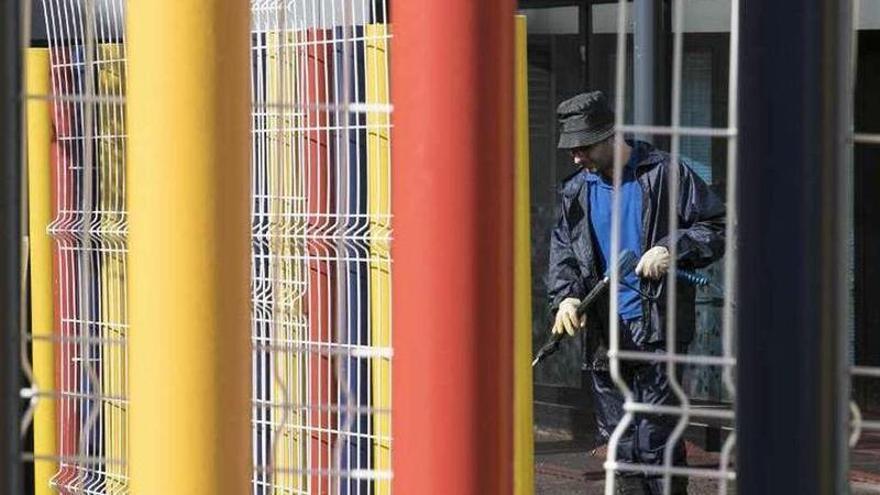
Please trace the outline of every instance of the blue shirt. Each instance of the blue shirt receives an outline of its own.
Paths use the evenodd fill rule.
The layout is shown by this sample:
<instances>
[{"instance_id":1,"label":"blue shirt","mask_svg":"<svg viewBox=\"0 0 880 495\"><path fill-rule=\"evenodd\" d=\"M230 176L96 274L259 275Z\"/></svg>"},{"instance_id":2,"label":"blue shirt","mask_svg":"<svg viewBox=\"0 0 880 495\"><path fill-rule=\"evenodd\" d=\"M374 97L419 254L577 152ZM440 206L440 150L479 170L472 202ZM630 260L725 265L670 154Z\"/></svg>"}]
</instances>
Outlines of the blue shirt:
<instances>
[{"instance_id":1,"label":"blue shirt","mask_svg":"<svg viewBox=\"0 0 880 495\"><path fill-rule=\"evenodd\" d=\"M639 257L642 253L642 189L635 176L635 167L639 160L634 149L624 169L620 190L620 218L621 224L620 250L629 249ZM611 220L613 196L613 181L607 181L600 175L587 172L590 219L599 256L602 273L606 273L611 255ZM634 290L621 284L618 295L618 314L625 320L641 317L642 311L640 294ZM639 277L634 273L630 273L623 281L633 287L639 287Z\"/></svg>"}]
</instances>

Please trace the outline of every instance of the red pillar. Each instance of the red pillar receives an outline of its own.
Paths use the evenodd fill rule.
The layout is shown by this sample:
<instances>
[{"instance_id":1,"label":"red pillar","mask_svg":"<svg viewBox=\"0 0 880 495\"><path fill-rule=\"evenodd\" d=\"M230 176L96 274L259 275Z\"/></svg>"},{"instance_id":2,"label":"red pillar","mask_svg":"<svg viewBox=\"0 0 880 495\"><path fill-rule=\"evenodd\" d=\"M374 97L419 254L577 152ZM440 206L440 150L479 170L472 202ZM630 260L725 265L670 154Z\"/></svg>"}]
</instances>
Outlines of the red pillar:
<instances>
[{"instance_id":1,"label":"red pillar","mask_svg":"<svg viewBox=\"0 0 880 495\"><path fill-rule=\"evenodd\" d=\"M312 405L319 406L309 411L309 424L313 429L309 449L311 457L310 492L319 495L331 494L331 475L326 473L332 469L332 450L336 445L336 436L332 433L336 422L335 414L331 408L336 397L334 367L328 344L334 341L336 321L336 309L333 303L336 293L336 265L330 261L335 252L334 246L321 237L330 231L330 215L334 214L333 180L332 175L334 168L330 155L331 133L326 129L330 124L327 111L317 106L325 106L331 103L328 88L335 84L332 80L332 46L326 43L329 38L326 31L321 29L306 31L305 66L303 72L305 78L306 98L305 104L316 106L307 110L306 121L306 160L307 210L310 217L307 226L307 250L312 259L308 262L309 274L308 301L309 341L325 345L308 355L310 383L309 398Z\"/></svg>"},{"instance_id":2,"label":"red pillar","mask_svg":"<svg viewBox=\"0 0 880 495\"><path fill-rule=\"evenodd\" d=\"M395 493L442 494L508 494L512 492L513 344L512 296L513 132L513 0L455 0L440 2L425 0L392 0L393 32L391 55L392 118L393 306L393 464Z\"/></svg>"}]
</instances>

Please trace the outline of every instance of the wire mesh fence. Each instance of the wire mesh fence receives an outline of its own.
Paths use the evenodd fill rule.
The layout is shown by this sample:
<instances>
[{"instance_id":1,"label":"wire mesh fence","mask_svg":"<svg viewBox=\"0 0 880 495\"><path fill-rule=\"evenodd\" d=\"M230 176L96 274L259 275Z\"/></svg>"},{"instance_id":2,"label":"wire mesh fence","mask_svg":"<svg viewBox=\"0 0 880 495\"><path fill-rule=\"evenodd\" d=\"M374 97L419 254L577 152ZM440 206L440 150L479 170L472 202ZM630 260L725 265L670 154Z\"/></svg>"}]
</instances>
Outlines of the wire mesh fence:
<instances>
[{"instance_id":1,"label":"wire mesh fence","mask_svg":"<svg viewBox=\"0 0 880 495\"><path fill-rule=\"evenodd\" d=\"M735 398L736 388L732 375L736 362L733 330L736 316L736 295L733 280L737 265L736 246L741 239L737 239L737 180L736 157L738 136L737 115L737 95L739 26L740 4L736 1L730 2L729 92L728 125L723 128L700 128L681 125L682 64L682 46L686 31L682 11L687 8L687 2L672 2L672 123L668 126L630 124L618 119L617 134L632 133L671 137L671 157L686 160L679 142L686 137L708 137L727 140L727 244L724 275L724 314L722 356L684 355L668 347L661 357L613 349L610 354L619 378L628 361L664 362L673 385L677 404L672 407L640 403L625 389L627 417L615 436L618 441L626 429L643 414L671 416L677 420L676 429L666 445L666 458L662 466L624 464L615 459L615 448L609 448L607 491L611 494L612 472L654 473L664 478L664 491L675 490L670 480L682 476L719 479L718 492L725 493L735 485L726 482L736 480L733 461L737 433L728 434L717 468L682 468L670 462L669 452L683 436L688 423L700 417L722 419L733 425L734 413L731 402L727 407L706 409L693 405L678 382L674 369L674 363L722 367L724 388L731 399ZM848 333L852 395L850 410L850 480L875 483L876 431L880 426L876 414L876 380L880 375L870 342L871 318L856 314L867 309L856 307L848 300L847 316L849 327L835 328L837 332ZM855 48L859 39L870 39L869 35L860 36L859 30L877 29L871 20L874 4L866 13L865 2L853 2L851 32L844 32L835 42L842 45L853 42L852 59L846 64L852 86L847 89L847 106L861 93L863 102L871 100L872 87L855 87L872 77L856 77L861 71L874 71L876 66L859 67L860 60L870 63L871 59ZM860 242L853 230L865 232L870 221L870 211L861 210L855 203L855 211L836 211L835 221L845 225L849 232L847 260L839 261L836 269L848 272L849 282L865 277L863 263L870 263L875 253L862 251L860 261L853 261L853 246ZM880 142L875 128L861 128L857 117L854 122L848 122L849 156L863 154L854 167L870 167L866 150ZM618 2L618 25L617 88L625 88L625 61L627 24L625 2ZM677 178L670 174L670 211L675 211ZM676 277L670 276L667 304L674 306ZM849 182L845 187L850 195L858 181L856 172L848 169ZM627 95L620 89L618 95L618 115L622 115ZM669 311L668 328L675 328L674 311ZM612 321L612 335L619 339L617 321ZM858 109L850 117L866 114L870 110ZM680 220L670 214L670 226ZM854 330L854 320L860 321L861 328ZM846 167L847 163L834 163L835 167ZM750 387L749 383L740 383L739 387ZM848 299L854 290L850 284ZM865 222L861 227L854 222Z\"/></svg>"},{"instance_id":2,"label":"wire mesh fence","mask_svg":"<svg viewBox=\"0 0 880 495\"><path fill-rule=\"evenodd\" d=\"M253 153L253 222L254 456L257 466L254 481L255 493L388 493L390 489L390 202L390 177L388 56L389 32L383 2L289 2L263 1L253 3L252 87L254 96Z\"/></svg>"},{"instance_id":3,"label":"wire mesh fence","mask_svg":"<svg viewBox=\"0 0 880 495\"><path fill-rule=\"evenodd\" d=\"M126 493L127 407L126 355L127 324L125 166L125 129L124 98L125 86L124 3L104 2L98 9L93 1L42 1L48 39L51 94L27 95L31 98L51 99L51 125L54 130L50 156L53 219L46 228L54 242L54 265L39 269L51 271L54 282L54 321L51 328L33 328L31 339L51 342L54 348L54 362L24 363L32 371L34 366L54 368L54 388L34 380L28 389L33 408L41 401L55 401L55 417L34 424L43 436L57 430L55 455L33 455L37 461L58 464L49 484L59 493Z\"/></svg>"},{"instance_id":4,"label":"wire mesh fence","mask_svg":"<svg viewBox=\"0 0 880 495\"><path fill-rule=\"evenodd\" d=\"M252 338L252 493L387 493L391 491L391 258L389 45L392 37L385 0L323 1L252 0L251 4L252 174L252 317L250 330ZM21 429L37 436L55 436L54 449L25 452L24 459L51 467L51 475L36 493L128 493L128 348L126 128L126 75L125 2L121 0L41 0L48 36L48 91L25 97L50 102L51 147L47 164L52 200L51 219L42 227L52 238L51 303L54 313L25 335L23 398L30 400ZM624 399L624 415L608 448L606 493L614 493L617 474L642 473L658 476L668 493L681 477L715 479L718 493L728 493L734 480L734 343L737 224L737 104L739 1L730 1L727 125L719 127L685 125L681 117L685 1L673 0L672 116L670 125L624 122L628 2L617 2L616 140L630 133L669 137L671 163L686 162L681 141L687 138L724 140L727 153L727 207L723 285L699 290L724 299L721 354L690 354L672 345L651 353L622 346L619 320L610 319L610 371ZM618 445L634 422L649 416L671 418L674 425L660 464L629 463L617 459ZM672 452L692 422L714 420L731 425L717 466L684 467L674 461ZM709 407L692 402L679 375L684 366L719 368L728 401ZM661 403L643 401L628 385L625 374L641 363L659 363L669 381L673 400ZM853 448L880 424L858 400L851 401ZM665 290L667 339L675 342L678 277L674 263ZM673 166L668 175L670 231L682 228L679 212L681 168ZM880 378L879 368L856 358L849 372L854 381ZM854 146L876 146L880 134L856 128L851 138ZM50 361L30 359L30 348L52 346ZM612 314L616 314L618 273L612 271ZM620 231L612 233L612 253L619 253ZM621 183L622 158L616 157L616 187ZM41 416L40 406L53 402L53 413ZM674 260L678 249L674 242L669 249Z\"/></svg>"},{"instance_id":5,"label":"wire mesh fence","mask_svg":"<svg viewBox=\"0 0 880 495\"><path fill-rule=\"evenodd\" d=\"M390 249L390 115L388 61L389 33L385 1L335 2L252 1L252 199L253 493L390 493L391 268ZM125 108L126 62L124 0L44 0L41 5L46 21L51 84L45 94L28 94L27 99L50 101L53 136L51 147L52 220L45 228L53 239L54 320L48 328L33 328L27 340L51 345L52 361L24 362L31 383L22 393L32 401L21 428L42 436L57 433L56 446L24 454L37 464L57 466L46 486L36 485L37 493L128 493L128 428ZM52 416L33 414L46 401L57 403ZM35 378L55 375L54 384Z\"/></svg>"},{"instance_id":6,"label":"wire mesh fence","mask_svg":"<svg viewBox=\"0 0 880 495\"><path fill-rule=\"evenodd\" d=\"M859 392L864 389L871 390L876 386L876 379L880 378L880 366L876 365L875 355L858 348L864 343L855 338L849 353L851 359L850 374L852 397L850 404L851 420L851 433L849 439L850 455L854 465L859 459L859 449L864 443L870 446L880 428L880 424L876 412L876 401L871 393L865 394ZM860 58L858 49L859 35L864 6L870 6L871 2L854 0L852 11L853 15L851 39L853 56L850 64L853 86L849 89L855 93L859 70L858 62ZM849 144L849 152L854 156L860 148L875 147L880 143L880 135L875 129L860 128L853 111L853 121L849 129L851 133ZM848 187L852 188L855 182L854 177ZM872 253L866 253L865 257L870 259ZM855 243L855 236L853 232L851 242ZM855 306L851 306L849 311L855 311ZM862 330L870 332L870 327ZM865 165L855 163L856 167ZM850 336L854 332L850 328ZM851 251L850 256L855 256Z\"/></svg>"},{"instance_id":7,"label":"wire mesh fence","mask_svg":"<svg viewBox=\"0 0 880 495\"><path fill-rule=\"evenodd\" d=\"M615 143L614 188L619 191L623 180L624 159L621 151L625 136L669 137L669 168L663 180L668 201L668 211L657 212L658 216L666 215L670 239L678 239L696 219L683 217L681 203L688 200L690 191L681 191L682 176L693 173L694 162L682 153L682 142L689 138L719 138L726 141L727 157L725 248L722 286L712 283L700 290L701 296L723 297L723 316L720 354L687 353L687 345L682 346L677 335L682 324L675 306L688 303L677 299L681 297L680 285L693 283L693 279L679 276L677 262L672 262L664 282L665 321L658 323L665 328L665 345L655 349L633 348L624 341L625 329L617 317L620 274L617 258L621 244L621 194L615 194L612 215L611 246L611 291L609 355L611 376L622 397L624 414L610 438L607 452L605 493L613 495L628 475L643 475L664 493L681 493L689 478L716 480L717 493L726 494L735 478L733 459L735 443L733 398L735 394L733 371L736 364L733 333L735 312L734 274L736 269L737 222L736 211L737 92L739 25L739 1L730 1L727 126L721 127L684 126L682 119L682 66L684 47L686 1L676 0L672 2L671 119L670 125L659 125L655 122L626 123L627 43L629 3L622 1L617 3L617 41L615 98ZM717 465L688 467L684 458L684 436L690 424L707 421L721 422L730 426ZM682 380L685 367L707 367L720 369L726 400L708 406L693 403ZM618 459L627 443L649 441L640 437L634 440L647 421L665 425L669 430L657 459L643 459L625 454L625 460ZM638 389L638 378L648 366L658 366L661 381L668 383L668 393L652 396ZM668 242L670 260L678 260L681 254L678 242Z\"/></svg>"}]
</instances>

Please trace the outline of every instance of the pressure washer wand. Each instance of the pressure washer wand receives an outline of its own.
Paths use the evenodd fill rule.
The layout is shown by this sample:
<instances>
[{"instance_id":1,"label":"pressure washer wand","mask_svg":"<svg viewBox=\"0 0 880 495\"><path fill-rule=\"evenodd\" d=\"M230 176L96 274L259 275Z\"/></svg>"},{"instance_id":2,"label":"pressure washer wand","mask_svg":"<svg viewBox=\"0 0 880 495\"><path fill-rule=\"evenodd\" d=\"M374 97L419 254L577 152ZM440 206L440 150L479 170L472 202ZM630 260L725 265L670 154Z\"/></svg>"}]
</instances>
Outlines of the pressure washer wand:
<instances>
[{"instance_id":1,"label":"pressure washer wand","mask_svg":"<svg viewBox=\"0 0 880 495\"><path fill-rule=\"evenodd\" d=\"M610 272L591 289L578 306L576 312L578 319L584 315L591 304L602 294L607 290L610 284ZM544 359L557 351L561 342L565 338L565 333L553 334L548 341L538 352L532 363L533 368ZM618 264L619 276L623 278L633 271L638 262L636 255L631 250L622 250L619 256Z\"/></svg>"},{"instance_id":2,"label":"pressure washer wand","mask_svg":"<svg viewBox=\"0 0 880 495\"><path fill-rule=\"evenodd\" d=\"M709 287L719 291L721 290L706 276L690 270L677 269L677 278L694 286L701 287ZM610 284L610 275L606 275L588 294L579 305L577 309L578 320L583 315L596 298L606 290ZM558 349L566 333L553 334L545 345L540 349L532 362L533 368L547 357L555 353ZM634 270L637 263L637 259L633 251L625 250L620 253L619 266L620 278L624 277Z\"/></svg>"}]
</instances>

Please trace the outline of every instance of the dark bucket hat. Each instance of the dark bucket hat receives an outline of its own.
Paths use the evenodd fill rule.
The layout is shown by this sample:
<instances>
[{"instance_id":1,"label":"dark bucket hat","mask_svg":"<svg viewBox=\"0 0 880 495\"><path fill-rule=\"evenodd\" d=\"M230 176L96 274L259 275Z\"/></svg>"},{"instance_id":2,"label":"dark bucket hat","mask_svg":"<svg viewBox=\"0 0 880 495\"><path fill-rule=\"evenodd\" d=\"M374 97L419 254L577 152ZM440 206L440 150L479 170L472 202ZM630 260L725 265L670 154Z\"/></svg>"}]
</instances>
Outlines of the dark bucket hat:
<instances>
[{"instance_id":1,"label":"dark bucket hat","mask_svg":"<svg viewBox=\"0 0 880 495\"><path fill-rule=\"evenodd\" d=\"M604 94L600 91L595 91L580 94L561 103L556 110L560 126L560 137L558 145L558 149L570 149L589 146L601 142L614 134L614 114L610 107Z\"/></svg>"}]
</instances>

